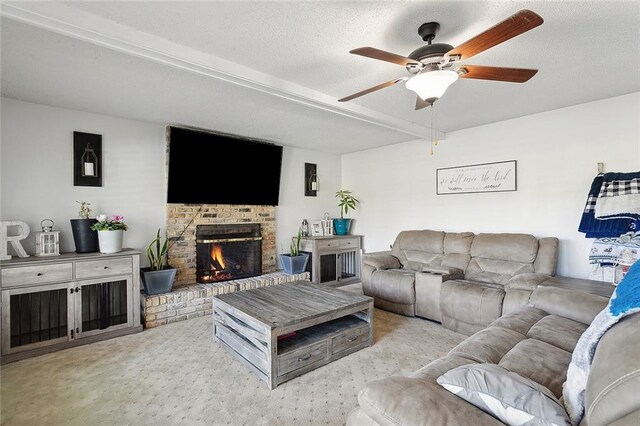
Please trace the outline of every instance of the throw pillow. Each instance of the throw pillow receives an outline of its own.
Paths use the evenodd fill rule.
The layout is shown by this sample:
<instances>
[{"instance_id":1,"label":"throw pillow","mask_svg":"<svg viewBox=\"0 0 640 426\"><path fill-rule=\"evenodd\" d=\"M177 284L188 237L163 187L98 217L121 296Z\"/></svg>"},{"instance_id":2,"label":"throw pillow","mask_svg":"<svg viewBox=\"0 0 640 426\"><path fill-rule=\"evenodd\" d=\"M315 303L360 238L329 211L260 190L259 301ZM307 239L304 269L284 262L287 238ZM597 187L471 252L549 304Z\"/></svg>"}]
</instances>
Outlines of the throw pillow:
<instances>
[{"instance_id":1,"label":"throw pillow","mask_svg":"<svg viewBox=\"0 0 640 426\"><path fill-rule=\"evenodd\" d=\"M438 377L437 382L449 391L509 425L572 425L563 406L549 389L529 379L507 370L495 364L468 364L453 369Z\"/></svg>"}]
</instances>

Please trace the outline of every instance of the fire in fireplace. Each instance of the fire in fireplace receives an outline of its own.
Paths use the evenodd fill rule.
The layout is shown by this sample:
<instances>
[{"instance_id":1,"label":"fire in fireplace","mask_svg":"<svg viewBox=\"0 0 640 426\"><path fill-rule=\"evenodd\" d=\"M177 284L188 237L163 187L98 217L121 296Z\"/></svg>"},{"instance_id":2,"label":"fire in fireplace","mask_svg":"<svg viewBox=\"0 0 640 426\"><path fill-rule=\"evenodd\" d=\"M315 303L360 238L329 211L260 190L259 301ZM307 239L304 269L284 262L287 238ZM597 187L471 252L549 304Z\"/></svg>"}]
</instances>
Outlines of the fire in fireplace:
<instances>
[{"instance_id":1,"label":"fire in fireplace","mask_svg":"<svg viewBox=\"0 0 640 426\"><path fill-rule=\"evenodd\" d=\"M196 230L196 278L198 283L208 283L256 276L261 274L262 266L262 238L259 224L221 224L219 225L197 225Z\"/></svg>"}]
</instances>

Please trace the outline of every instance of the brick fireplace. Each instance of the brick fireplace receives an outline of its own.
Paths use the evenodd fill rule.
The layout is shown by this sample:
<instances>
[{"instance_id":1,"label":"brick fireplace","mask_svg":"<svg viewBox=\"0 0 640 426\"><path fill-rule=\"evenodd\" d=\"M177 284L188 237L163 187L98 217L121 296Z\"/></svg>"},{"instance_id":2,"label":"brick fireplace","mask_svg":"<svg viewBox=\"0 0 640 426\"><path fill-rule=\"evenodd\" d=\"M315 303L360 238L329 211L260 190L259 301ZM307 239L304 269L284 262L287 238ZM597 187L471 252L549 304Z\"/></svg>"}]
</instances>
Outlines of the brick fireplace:
<instances>
[{"instance_id":1,"label":"brick fireplace","mask_svg":"<svg viewBox=\"0 0 640 426\"><path fill-rule=\"evenodd\" d=\"M276 271L275 220L275 206L234 205L215 205L167 204L167 233L170 241L178 240L170 249L168 255L168 263L177 268L177 272L174 287L179 287L197 283L196 228L200 225L239 224L259 224L260 228L262 252L261 265L261 273L266 274Z\"/></svg>"}]
</instances>

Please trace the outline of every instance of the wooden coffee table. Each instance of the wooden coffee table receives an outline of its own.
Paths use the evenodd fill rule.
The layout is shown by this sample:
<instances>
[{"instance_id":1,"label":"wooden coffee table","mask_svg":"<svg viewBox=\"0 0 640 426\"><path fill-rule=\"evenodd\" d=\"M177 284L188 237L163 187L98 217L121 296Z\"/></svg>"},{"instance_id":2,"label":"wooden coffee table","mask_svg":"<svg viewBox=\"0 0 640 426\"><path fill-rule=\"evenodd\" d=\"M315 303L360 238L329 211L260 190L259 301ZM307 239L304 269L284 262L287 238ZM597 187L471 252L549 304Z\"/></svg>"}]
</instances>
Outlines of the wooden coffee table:
<instances>
[{"instance_id":1,"label":"wooden coffee table","mask_svg":"<svg viewBox=\"0 0 640 426\"><path fill-rule=\"evenodd\" d=\"M214 312L213 323L213 335L234 354L273 389L279 384L359 350L372 345L373 297L354 295L338 289L301 281L225 294L213 297Z\"/></svg>"}]
</instances>

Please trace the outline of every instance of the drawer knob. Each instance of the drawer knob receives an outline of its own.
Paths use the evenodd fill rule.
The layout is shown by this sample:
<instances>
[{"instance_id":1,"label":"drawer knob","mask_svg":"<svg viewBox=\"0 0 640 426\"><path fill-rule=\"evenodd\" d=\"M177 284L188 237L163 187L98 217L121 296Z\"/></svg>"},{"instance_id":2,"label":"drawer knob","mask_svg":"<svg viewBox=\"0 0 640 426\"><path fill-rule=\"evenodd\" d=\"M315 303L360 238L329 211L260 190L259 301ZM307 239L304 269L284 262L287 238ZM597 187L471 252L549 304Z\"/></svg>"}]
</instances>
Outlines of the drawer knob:
<instances>
[{"instance_id":1,"label":"drawer knob","mask_svg":"<svg viewBox=\"0 0 640 426\"><path fill-rule=\"evenodd\" d=\"M307 360L311 357L311 354L307 354L307 355L303 357L299 357L297 360L297 362L299 362Z\"/></svg>"},{"instance_id":2,"label":"drawer knob","mask_svg":"<svg viewBox=\"0 0 640 426\"><path fill-rule=\"evenodd\" d=\"M38 276L42 276L45 275L41 272L38 272L37 275Z\"/></svg>"},{"instance_id":3,"label":"drawer knob","mask_svg":"<svg viewBox=\"0 0 640 426\"><path fill-rule=\"evenodd\" d=\"M108 270L108 266L104 266L105 271L107 268Z\"/></svg>"},{"instance_id":4,"label":"drawer knob","mask_svg":"<svg viewBox=\"0 0 640 426\"><path fill-rule=\"evenodd\" d=\"M358 338L357 336L352 338L351 338L347 340L347 343L350 343L355 341L359 339Z\"/></svg>"}]
</instances>

